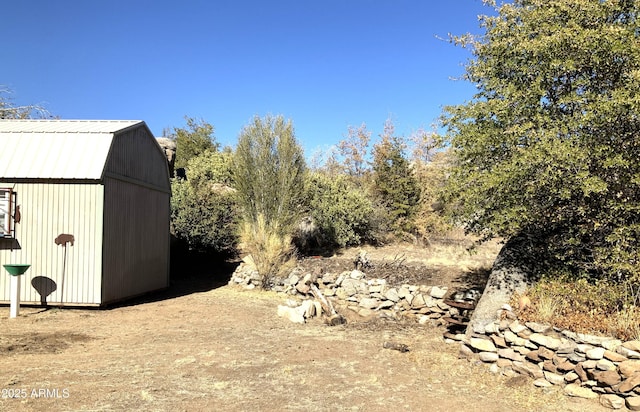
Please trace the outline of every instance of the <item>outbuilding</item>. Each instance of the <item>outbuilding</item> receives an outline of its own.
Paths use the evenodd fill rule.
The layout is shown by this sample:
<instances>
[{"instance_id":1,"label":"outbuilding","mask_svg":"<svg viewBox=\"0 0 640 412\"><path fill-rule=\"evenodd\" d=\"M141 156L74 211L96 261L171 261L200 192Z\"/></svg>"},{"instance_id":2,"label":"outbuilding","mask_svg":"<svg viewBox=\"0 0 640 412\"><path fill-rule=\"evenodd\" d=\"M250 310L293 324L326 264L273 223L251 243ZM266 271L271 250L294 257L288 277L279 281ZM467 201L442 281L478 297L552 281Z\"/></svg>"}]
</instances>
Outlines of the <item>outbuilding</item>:
<instances>
[{"instance_id":1,"label":"outbuilding","mask_svg":"<svg viewBox=\"0 0 640 412\"><path fill-rule=\"evenodd\" d=\"M144 121L72 120L0 120L0 264L31 264L30 269L22 277L20 300L23 304L101 306L169 287L169 253L170 185L167 158ZM9 303L9 275L0 267L0 303Z\"/></svg>"}]
</instances>

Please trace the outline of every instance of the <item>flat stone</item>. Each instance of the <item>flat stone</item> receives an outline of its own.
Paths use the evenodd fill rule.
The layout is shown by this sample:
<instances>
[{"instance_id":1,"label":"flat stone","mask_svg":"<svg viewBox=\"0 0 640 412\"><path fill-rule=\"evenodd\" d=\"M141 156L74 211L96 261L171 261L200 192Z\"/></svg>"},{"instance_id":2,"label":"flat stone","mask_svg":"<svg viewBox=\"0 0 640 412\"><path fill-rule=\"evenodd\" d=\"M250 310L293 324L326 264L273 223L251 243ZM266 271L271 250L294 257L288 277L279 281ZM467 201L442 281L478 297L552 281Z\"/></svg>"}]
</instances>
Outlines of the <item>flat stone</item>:
<instances>
[{"instance_id":1,"label":"flat stone","mask_svg":"<svg viewBox=\"0 0 640 412\"><path fill-rule=\"evenodd\" d=\"M553 384L546 379L544 378L540 378L533 381L533 385L537 387L541 387L544 388L553 386Z\"/></svg>"},{"instance_id":2,"label":"flat stone","mask_svg":"<svg viewBox=\"0 0 640 412\"><path fill-rule=\"evenodd\" d=\"M508 346L504 338L500 336L492 334L490 337L496 346L496 347L500 348L504 348L508 347Z\"/></svg>"},{"instance_id":3,"label":"flat stone","mask_svg":"<svg viewBox=\"0 0 640 412\"><path fill-rule=\"evenodd\" d=\"M618 339L611 339L603 341L603 342L599 345L610 351L615 351L618 347L622 345L622 341Z\"/></svg>"},{"instance_id":4,"label":"flat stone","mask_svg":"<svg viewBox=\"0 0 640 412\"><path fill-rule=\"evenodd\" d=\"M498 354L494 352L480 352L478 355L480 360L486 363L490 363L496 362L499 358Z\"/></svg>"},{"instance_id":5,"label":"flat stone","mask_svg":"<svg viewBox=\"0 0 640 412\"><path fill-rule=\"evenodd\" d=\"M618 391L622 393L626 393L631 391L640 384L640 374L634 374L634 375L628 378L623 381L622 382L618 388Z\"/></svg>"},{"instance_id":6,"label":"flat stone","mask_svg":"<svg viewBox=\"0 0 640 412\"><path fill-rule=\"evenodd\" d=\"M577 364L574 370L579 377L582 382L584 382L588 380L588 376L586 371L583 367L581 363L579 364Z\"/></svg>"},{"instance_id":7,"label":"flat stone","mask_svg":"<svg viewBox=\"0 0 640 412\"><path fill-rule=\"evenodd\" d=\"M429 293L431 297L439 299L445 298L444 297L449 289L447 287L443 287L433 286L430 291Z\"/></svg>"},{"instance_id":8,"label":"flat stone","mask_svg":"<svg viewBox=\"0 0 640 412\"><path fill-rule=\"evenodd\" d=\"M640 411L640 397L629 397L625 399L625 404L628 409L632 411Z\"/></svg>"},{"instance_id":9,"label":"flat stone","mask_svg":"<svg viewBox=\"0 0 640 412\"><path fill-rule=\"evenodd\" d=\"M625 406L625 400L622 398L614 394L605 394L600 396L599 401L601 405L607 408L612 409L620 409Z\"/></svg>"},{"instance_id":10,"label":"flat stone","mask_svg":"<svg viewBox=\"0 0 640 412\"><path fill-rule=\"evenodd\" d=\"M379 306L380 302L378 299L372 298L364 298L360 300L359 305L360 306L367 309L373 309Z\"/></svg>"},{"instance_id":11,"label":"flat stone","mask_svg":"<svg viewBox=\"0 0 640 412\"><path fill-rule=\"evenodd\" d=\"M595 369L597 365L597 361L595 360L588 360L586 361L581 363L582 367L586 370L593 369Z\"/></svg>"},{"instance_id":12,"label":"flat stone","mask_svg":"<svg viewBox=\"0 0 640 412\"><path fill-rule=\"evenodd\" d=\"M361 317L369 317L373 315L374 311L368 308L363 308L359 310L358 313Z\"/></svg>"},{"instance_id":13,"label":"flat stone","mask_svg":"<svg viewBox=\"0 0 640 412\"><path fill-rule=\"evenodd\" d=\"M411 303L411 307L415 309L426 307L426 302L425 304L424 296L420 294L419 294L415 296Z\"/></svg>"},{"instance_id":14,"label":"flat stone","mask_svg":"<svg viewBox=\"0 0 640 412\"><path fill-rule=\"evenodd\" d=\"M513 331L509 330L505 330L504 335L505 341L513 345L521 346L525 346L525 344L526 340L516 335Z\"/></svg>"},{"instance_id":15,"label":"flat stone","mask_svg":"<svg viewBox=\"0 0 640 412\"><path fill-rule=\"evenodd\" d=\"M377 308L378 310L381 309L385 309L393 307L395 304L393 301L389 300L385 300L381 302Z\"/></svg>"},{"instance_id":16,"label":"flat stone","mask_svg":"<svg viewBox=\"0 0 640 412\"><path fill-rule=\"evenodd\" d=\"M567 383L571 383L574 382L579 379L579 377L577 373L573 371L569 372L564 375L564 378Z\"/></svg>"},{"instance_id":17,"label":"flat stone","mask_svg":"<svg viewBox=\"0 0 640 412\"><path fill-rule=\"evenodd\" d=\"M512 364L512 369L524 375L527 375L535 379L545 377L542 371L537 365L527 361L522 362L514 361Z\"/></svg>"},{"instance_id":18,"label":"flat stone","mask_svg":"<svg viewBox=\"0 0 640 412\"><path fill-rule=\"evenodd\" d=\"M612 361L602 358L604 359L599 360L596 365L596 369L602 371L616 370L617 368L616 363L615 365Z\"/></svg>"},{"instance_id":19,"label":"flat stone","mask_svg":"<svg viewBox=\"0 0 640 412\"><path fill-rule=\"evenodd\" d=\"M523 361L524 359L523 355L520 354L511 348L502 348L498 349L497 354L502 358L508 359L514 361Z\"/></svg>"},{"instance_id":20,"label":"flat stone","mask_svg":"<svg viewBox=\"0 0 640 412\"><path fill-rule=\"evenodd\" d=\"M553 362L549 360L545 360L542 365L543 370L555 373L559 372L558 371L557 367L553 364Z\"/></svg>"},{"instance_id":21,"label":"flat stone","mask_svg":"<svg viewBox=\"0 0 640 412\"><path fill-rule=\"evenodd\" d=\"M528 329L527 327L516 320L510 324L509 323L509 328L513 333L517 334L522 332L523 331Z\"/></svg>"},{"instance_id":22,"label":"flat stone","mask_svg":"<svg viewBox=\"0 0 640 412\"><path fill-rule=\"evenodd\" d=\"M400 299L404 298L406 299L413 298L413 296L411 292L408 287L409 286L403 286L397 289L397 294Z\"/></svg>"},{"instance_id":23,"label":"flat stone","mask_svg":"<svg viewBox=\"0 0 640 412\"><path fill-rule=\"evenodd\" d=\"M277 311L278 316L289 320L294 323L305 323L304 313L297 309L299 308L292 308L288 306L279 305Z\"/></svg>"},{"instance_id":24,"label":"flat stone","mask_svg":"<svg viewBox=\"0 0 640 412\"><path fill-rule=\"evenodd\" d=\"M539 354L538 350L532 350L525 354L526 359L531 361L535 363L538 363L542 361L542 359L539 355Z\"/></svg>"},{"instance_id":25,"label":"flat stone","mask_svg":"<svg viewBox=\"0 0 640 412\"><path fill-rule=\"evenodd\" d=\"M591 349L586 352L586 355L587 359L596 360L598 360L603 359L606 349L605 349L601 347L596 347L592 349Z\"/></svg>"},{"instance_id":26,"label":"flat stone","mask_svg":"<svg viewBox=\"0 0 640 412\"><path fill-rule=\"evenodd\" d=\"M627 360L628 360L628 358L611 350L606 350L604 353L604 358L609 360L613 362L623 362Z\"/></svg>"},{"instance_id":27,"label":"flat stone","mask_svg":"<svg viewBox=\"0 0 640 412\"><path fill-rule=\"evenodd\" d=\"M572 383L565 386L564 391L568 396L583 398L592 399L596 399L599 395L588 388L579 385L574 383Z\"/></svg>"},{"instance_id":28,"label":"flat stone","mask_svg":"<svg viewBox=\"0 0 640 412\"><path fill-rule=\"evenodd\" d=\"M497 365L502 368L511 368L512 364L512 361L508 359L500 357L496 362Z\"/></svg>"},{"instance_id":29,"label":"flat stone","mask_svg":"<svg viewBox=\"0 0 640 412\"><path fill-rule=\"evenodd\" d=\"M538 356L543 359L551 359L555 356L555 352L551 350L546 347L543 346L538 348Z\"/></svg>"},{"instance_id":30,"label":"flat stone","mask_svg":"<svg viewBox=\"0 0 640 412\"><path fill-rule=\"evenodd\" d=\"M597 381L600 385L604 386L608 386L610 387L619 384L622 380L619 374L614 370L610 370L608 371L599 371L593 373L593 379Z\"/></svg>"},{"instance_id":31,"label":"flat stone","mask_svg":"<svg viewBox=\"0 0 640 412\"><path fill-rule=\"evenodd\" d=\"M537 333L544 333L550 330L552 326L535 322L525 322L525 326L526 326L534 332Z\"/></svg>"},{"instance_id":32,"label":"flat stone","mask_svg":"<svg viewBox=\"0 0 640 412\"><path fill-rule=\"evenodd\" d=\"M493 335L498 336L497 334L499 331L498 323L497 325L495 322L492 322L485 325L485 334L495 336ZM504 340L504 338L500 337L500 338Z\"/></svg>"},{"instance_id":33,"label":"flat stone","mask_svg":"<svg viewBox=\"0 0 640 412\"><path fill-rule=\"evenodd\" d=\"M633 350L623 346L629 342L625 342L620 346L616 349L616 352L630 359L640 359L640 352L638 351Z\"/></svg>"},{"instance_id":34,"label":"flat stone","mask_svg":"<svg viewBox=\"0 0 640 412\"><path fill-rule=\"evenodd\" d=\"M627 341L621 344L624 347L633 351L640 352L640 340L630 340L632 341Z\"/></svg>"},{"instance_id":35,"label":"flat stone","mask_svg":"<svg viewBox=\"0 0 640 412\"><path fill-rule=\"evenodd\" d=\"M473 338L473 337L469 339L469 344L475 349L482 352L497 352L497 349L492 341L490 340L478 338Z\"/></svg>"},{"instance_id":36,"label":"flat stone","mask_svg":"<svg viewBox=\"0 0 640 412\"><path fill-rule=\"evenodd\" d=\"M394 302L397 302L402 298L399 296L398 289L394 288L389 288L384 294L385 298Z\"/></svg>"},{"instance_id":37,"label":"flat stone","mask_svg":"<svg viewBox=\"0 0 640 412\"><path fill-rule=\"evenodd\" d=\"M532 342L536 343L536 344L553 350L559 348L562 343L560 339L538 333L532 333L528 339Z\"/></svg>"},{"instance_id":38,"label":"flat stone","mask_svg":"<svg viewBox=\"0 0 640 412\"><path fill-rule=\"evenodd\" d=\"M363 279L365 276L366 275L362 272L358 270L352 270L349 275L351 279Z\"/></svg>"},{"instance_id":39,"label":"flat stone","mask_svg":"<svg viewBox=\"0 0 640 412\"><path fill-rule=\"evenodd\" d=\"M468 346L464 343L463 342L460 346L459 355L458 353L458 358L463 359L473 359L475 358L475 354L473 350Z\"/></svg>"},{"instance_id":40,"label":"flat stone","mask_svg":"<svg viewBox=\"0 0 640 412\"><path fill-rule=\"evenodd\" d=\"M640 371L640 360L627 360L619 363L618 366L619 370L622 376L629 377L635 374Z\"/></svg>"},{"instance_id":41,"label":"flat stone","mask_svg":"<svg viewBox=\"0 0 640 412\"><path fill-rule=\"evenodd\" d=\"M567 360L556 355L552 358L553 362L560 371L566 372L574 370L575 366L576 365Z\"/></svg>"},{"instance_id":42,"label":"flat stone","mask_svg":"<svg viewBox=\"0 0 640 412\"><path fill-rule=\"evenodd\" d=\"M369 288L369 293L373 294L375 293L379 294L383 292L384 286L382 285L370 285Z\"/></svg>"},{"instance_id":43,"label":"flat stone","mask_svg":"<svg viewBox=\"0 0 640 412\"><path fill-rule=\"evenodd\" d=\"M586 361L586 357L581 355L577 353L573 353L566 358L573 363L580 363Z\"/></svg>"},{"instance_id":44,"label":"flat stone","mask_svg":"<svg viewBox=\"0 0 640 412\"><path fill-rule=\"evenodd\" d=\"M550 371L544 371L543 373L545 379L554 385L563 385L565 382L564 376Z\"/></svg>"}]
</instances>

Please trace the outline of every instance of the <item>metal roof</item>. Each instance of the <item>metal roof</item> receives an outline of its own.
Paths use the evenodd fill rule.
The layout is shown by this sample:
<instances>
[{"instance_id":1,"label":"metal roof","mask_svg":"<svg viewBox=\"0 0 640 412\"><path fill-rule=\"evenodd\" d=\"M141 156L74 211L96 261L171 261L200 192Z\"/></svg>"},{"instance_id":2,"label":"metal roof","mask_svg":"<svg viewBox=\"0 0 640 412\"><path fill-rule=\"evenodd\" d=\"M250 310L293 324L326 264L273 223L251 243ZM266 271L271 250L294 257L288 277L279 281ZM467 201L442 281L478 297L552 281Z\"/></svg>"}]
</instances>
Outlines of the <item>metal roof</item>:
<instances>
[{"instance_id":1,"label":"metal roof","mask_svg":"<svg viewBox=\"0 0 640 412\"><path fill-rule=\"evenodd\" d=\"M0 120L0 179L36 179L40 178L51 179L101 179L114 135L116 133L137 125L145 123L140 121L65 120Z\"/></svg>"}]
</instances>

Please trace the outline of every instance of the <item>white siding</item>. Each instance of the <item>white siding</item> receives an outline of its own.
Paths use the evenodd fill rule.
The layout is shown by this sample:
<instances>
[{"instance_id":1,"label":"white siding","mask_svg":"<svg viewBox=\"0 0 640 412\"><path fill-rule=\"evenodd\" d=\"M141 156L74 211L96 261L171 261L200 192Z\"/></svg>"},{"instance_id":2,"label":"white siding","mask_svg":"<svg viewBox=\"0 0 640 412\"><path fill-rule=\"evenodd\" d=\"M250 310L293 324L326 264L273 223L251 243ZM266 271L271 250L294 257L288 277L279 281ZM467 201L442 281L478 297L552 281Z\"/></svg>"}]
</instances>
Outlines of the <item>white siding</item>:
<instances>
[{"instance_id":1,"label":"white siding","mask_svg":"<svg viewBox=\"0 0 640 412\"><path fill-rule=\"evenodd\" d=\"M56 289L47 298L47 302L53 304L65 303L87 305L97 305L101 304L102 236L102 212L104 201L103 186L95 184L61 184L12 184L18 195L18 203L21 207L22 220L16 227L16 236L21 248L12 251L4 248L11 246L11 241L0 240L0 264L15 263L24 263L33 265L22 277L21 299L23 303L40 303L41 297L31 283L34 278L40 276L47 277L56 283ZM0 301L9 302L9 276L3 268L0 271ZM59 234L71 234L75 237L74 245L65 247L56 245L54 241Z\"/></svg>"}]
</instances>

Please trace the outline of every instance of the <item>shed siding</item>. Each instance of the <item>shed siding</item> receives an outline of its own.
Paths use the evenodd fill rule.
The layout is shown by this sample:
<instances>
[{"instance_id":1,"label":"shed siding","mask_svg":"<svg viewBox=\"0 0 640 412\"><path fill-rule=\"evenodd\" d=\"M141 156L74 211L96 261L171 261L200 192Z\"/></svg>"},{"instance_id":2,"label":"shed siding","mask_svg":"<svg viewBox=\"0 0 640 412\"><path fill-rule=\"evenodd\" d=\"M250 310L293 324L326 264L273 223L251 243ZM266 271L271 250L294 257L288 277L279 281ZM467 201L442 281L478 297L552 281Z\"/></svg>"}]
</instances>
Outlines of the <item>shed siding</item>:
<instances>
[{"instance_id":1,"label":"shed siding","mask_svg":"<svg viewBox=\"0 0 640 412\"><path fill-rule=\"evenodd\" d=\"M104 304L164 288L169 287L168 261L169 257L169 193L111 178L105 178L104 240L103 259L104 264L102 285Z\"/></svg>"},{"instance_id":2,"label":"shed siding","mask_svg":"<svg viewBox=\"0 0 640 412\"><path fill-rule=\"evenodd\" d=\"M55 289L46 299L49 304L66 304L97 305L101 303L100 292L100 279L102 267L101 254L103 187L98 184L68 184L43 182L26 184L0 183L0 186L13 186L18 195L18 203L21 207L22 220L16 227L16 238L20 245L20 249L10 250L10 241L2 240L0 244L0 264L15 263L25 263L33 265L22 278L21 301L25 303L41 303L41 298L31 281L37 277L46 277L55 283ZM2 269L4 273L0 275L0 300L6 303L9 299L9 275ZM74 236L74 244L66 247L57 245L53 241L61 234L70 234Z\"/></svg>"},{"instance_id":3,"label":"shed siding","mask_svg":"<svg viewBox=\"0 0 640 412\"><path fill-rule=\"evenodd\" d=\"M148 131L146 127L137 127L116 135L114 139L106 167L106 172L126 177L169 191L170 189L167 160L165 155L154 137Z\"/></svg>"}]
</instances>

